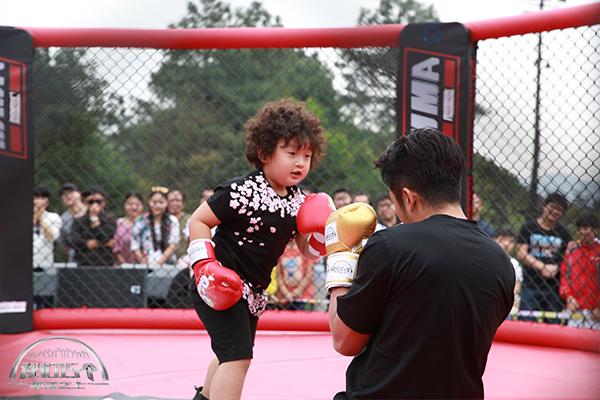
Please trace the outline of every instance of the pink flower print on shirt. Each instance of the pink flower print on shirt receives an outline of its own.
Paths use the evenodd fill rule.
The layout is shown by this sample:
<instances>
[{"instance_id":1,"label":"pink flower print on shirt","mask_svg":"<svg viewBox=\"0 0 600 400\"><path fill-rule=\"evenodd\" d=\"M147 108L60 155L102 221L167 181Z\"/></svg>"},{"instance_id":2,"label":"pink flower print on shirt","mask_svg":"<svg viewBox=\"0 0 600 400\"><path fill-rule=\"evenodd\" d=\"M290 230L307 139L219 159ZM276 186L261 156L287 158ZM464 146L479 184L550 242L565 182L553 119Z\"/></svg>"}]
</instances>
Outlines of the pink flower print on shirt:
<instances>
[{"instance_id":1,"label":"pink flower print on shirt","mask_svg":"<svg viewBox=\"0 0 600 400\"><path fill-rule=\"evenodd\" d=\"M281 197L270 186L262 173L247 179L240 184L235 182L231 184L230 200L229 205L232 209L236 210L239 215L244 215L250 217L245 231L250 234L257 232L263 224L260 217L252 216L257 212L263 212L278 213L282 219L288 216L296 216L299 208L304 200L304 196L301 191L297 190L291 196ZM271 233L275 234L277 230L273 227L270 228ZM241 246L246 240L244 237L244 240L237 243ZM235 234L239 237L239 232ZM264 243L258 245L264 246Z\"/></svg>"}]
</instances>

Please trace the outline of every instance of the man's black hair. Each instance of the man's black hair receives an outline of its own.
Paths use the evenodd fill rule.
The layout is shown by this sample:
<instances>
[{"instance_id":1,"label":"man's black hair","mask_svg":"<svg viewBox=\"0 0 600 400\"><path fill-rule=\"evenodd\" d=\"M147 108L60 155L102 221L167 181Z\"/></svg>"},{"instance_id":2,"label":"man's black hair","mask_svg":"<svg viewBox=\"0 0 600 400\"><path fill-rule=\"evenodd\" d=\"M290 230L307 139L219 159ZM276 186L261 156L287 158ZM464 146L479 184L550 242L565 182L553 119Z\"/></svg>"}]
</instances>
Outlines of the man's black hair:
<instances>
[{"instance_id":1,"label":"man's black hair","mask_svg":"<svg viewBox=\"0 0 600 400\"><path fill-rule=\"evenodd\" d=\"M461 192L461 180L465 162L464 155L459 145L451 138L436 129L426 128L412 130L408 135L399 138L389 146L383 155L375 162L375 166L380 169L382 180L394 193L399 200L402 188L407 188L417 192L430 205L435 206L440 204L460 202Z\"/></svg>"},{"instance_id":2,"label":"man's black hair","mask_svg":"<svg viewBox=\"0 0 600 400\"><path fill-rule=\"evenodd\" d=\"M559 206L563 211L567 210L569 206L569 202L563 194L559 192L555 192L550 194L545 198L543 205L546 205L550 203L553 203Z\"/></svg>"}]
</instances>

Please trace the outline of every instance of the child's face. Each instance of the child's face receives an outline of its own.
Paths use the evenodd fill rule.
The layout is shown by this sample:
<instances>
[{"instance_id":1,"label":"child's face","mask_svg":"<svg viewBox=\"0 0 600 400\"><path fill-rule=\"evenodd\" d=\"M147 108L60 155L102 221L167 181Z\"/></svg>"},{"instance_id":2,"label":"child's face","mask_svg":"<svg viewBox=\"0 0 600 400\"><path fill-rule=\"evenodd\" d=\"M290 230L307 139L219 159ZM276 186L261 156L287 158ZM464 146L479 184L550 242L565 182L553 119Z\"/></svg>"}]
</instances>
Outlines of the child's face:
<instances>
[{"instance_id":1,"label":"child's face","mask_svg":"<svg viewBox=\"0 0 600 400\"><path fill-rule=\"evenodd\" d=\"M263 170L269 182L275 190L283 192L287 186L298 185L307 175L310 169L312 156L312 150L307 147L300 148L296 140L292 140L286 145L283 140L280 140L273 154L267 157L263 161Z\"/></svg>"},{"instance_id":2,"label":"child's face","mask_svg":"<svg viewBox=\"0 0 600 400\"><path fill-rule=\"evenodd\" d=\"M515 238L511 236L500 236L496 238L497 243L508 253L512 253L513 250L515 245Z\"/></svg>"},{"instance_id":3,"label":"child's face","mask_svg":"<svg viewBox=\"0 0 600 400\"><path fill-rule=\"evenodd\" d=\"M579 226L577 229L577 233L580 241L585 244L589 244L593 243L595 239L597 234L596 230L589 226Z\"/></svg>"}]
</instances>

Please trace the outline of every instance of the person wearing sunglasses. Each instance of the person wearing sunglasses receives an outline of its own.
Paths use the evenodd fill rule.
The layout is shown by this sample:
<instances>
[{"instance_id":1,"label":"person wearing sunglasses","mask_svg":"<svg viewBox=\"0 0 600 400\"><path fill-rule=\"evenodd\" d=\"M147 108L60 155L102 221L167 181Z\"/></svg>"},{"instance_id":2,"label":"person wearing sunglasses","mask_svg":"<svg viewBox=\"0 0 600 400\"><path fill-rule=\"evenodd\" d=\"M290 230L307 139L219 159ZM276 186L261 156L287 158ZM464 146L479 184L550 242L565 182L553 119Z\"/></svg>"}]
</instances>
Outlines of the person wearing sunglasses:
<instances>
[{"instance_id":1,"label":"person wearing sunglasses","mask_svg":"<svg viewBox=\"0 0 600 400\"><path fill-rule=\"evenodd\" d=\"M112 250L116 225L114 221L105 211L107 199L106 193L101 189L96 187L88 188L88 195L86 199L87 213L73 222L71 234L71 241L75 250L75 260L79 266L110 266L114 265L114 258Z\"/></svg>"}]
</instances>

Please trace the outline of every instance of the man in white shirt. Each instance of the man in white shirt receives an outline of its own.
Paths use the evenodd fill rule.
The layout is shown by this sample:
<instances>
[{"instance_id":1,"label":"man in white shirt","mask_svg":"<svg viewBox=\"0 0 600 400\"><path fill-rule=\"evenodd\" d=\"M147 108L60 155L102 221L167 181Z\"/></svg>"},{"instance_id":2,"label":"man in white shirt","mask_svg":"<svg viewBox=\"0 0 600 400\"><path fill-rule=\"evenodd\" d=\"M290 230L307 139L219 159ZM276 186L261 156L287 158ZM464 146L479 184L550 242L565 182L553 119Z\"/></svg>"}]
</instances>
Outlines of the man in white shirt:
<instances>
[{"instance_id":1,"label":"man in white shirt","mask_svg":"<svg viewBox=\"0 0 600 400\"><path fill-rule=\"evenodd\" d=\"M38 186L33 189L33 268L44 266L45 267L53 265L54 257L53 253L54 247L54 243L59 237L62 224L61 218L57 213L49 212L47 209L49 205L51 193L46 187Z\"/></svg>"}]
</instances>

